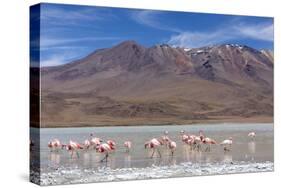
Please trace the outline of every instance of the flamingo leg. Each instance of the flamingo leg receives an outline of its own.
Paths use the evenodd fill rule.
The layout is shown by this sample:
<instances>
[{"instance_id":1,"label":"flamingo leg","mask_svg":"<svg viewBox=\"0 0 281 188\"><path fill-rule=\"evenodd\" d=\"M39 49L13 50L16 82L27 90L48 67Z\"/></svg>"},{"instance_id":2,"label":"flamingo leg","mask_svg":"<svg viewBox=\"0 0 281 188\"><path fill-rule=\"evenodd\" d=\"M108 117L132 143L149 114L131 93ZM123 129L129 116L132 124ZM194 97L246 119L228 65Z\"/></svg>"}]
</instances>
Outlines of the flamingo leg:
<instances>
[{"instance_id":1,"label":"flamingo leg","mask_svg":"<svg viewBox=\"0 0 281 188\"><path fill-rule=\"evenodd\" d=\"M73 151L71 151L71 158L73 158Z\"/></svg>"},{"instance_id":2,"label":"flamingo leg","mask_svg":"<svg viewBox=\"0 0 281 188\"><path fill-rule=\"evenodd\" d=\"M151 158L153 158L155 151L155 149L153 147L153 152L151 156Z\"/></svg>"},{"instance_id":3,"label":"flamingo leg","mask_svg":"<svg viewBox=\"0 0 281 188\"><path fill-rule=\"evenodd\" d=\"M157 150L157 151L161 159L161 156L162 158L160 151L158 147Z\"/></svg>"},{"instance_id":4,"label":"flamingo leg","mask_svg":"<svg viewBox=\"0 0 281 188\"><path fill-rule=\"evenodd\" d=\"M197 151L200 151L201 147L200 148L200 144L197 144Z\"/></svg>"},{"instance_id":5,"label":"flamingo leg","mask_svg":"<svg viewBox=\"0 0 281 188\"><path fill-rule=\"evenodd\" d=\"M108 156L109 156L107 152L106 154L106 163L108 160Z\"/></svg>"},{"instance_id":6,"label":"flamingo leg","mask_svg":"<svg viewBox=\"0 0 281 188\"><path fill-rule=\"evenodd\" d=\"M229 152L231 150L226 146L224 146L224 150L225 152Z\"/></svg>"},{"instance_id":7,"label":"flamingo leg","mask_svg":"<svg viewBox=\"0 0 281 188\"><path fill-rule=\"evenodd\" d=\"M208 145L205 150L206 153L208 150Z\"/></svg>"},{"instance_id":8,"label":"flamingo leg","mask_svg":"<svg viewBox=\"0 0 281 188\"><path fill-rule=\"evenodd\" d=\"M108 158L108 153L106 153L105 156L100 162L103 162L105 159L106 163Z\"/></svg>"},{"instance_id":9,"label":"flamingo leg","mask_svg":"<svg viewBox=\"0 0 281 188\"><path fill-rule=\"evenodd\" d=\"M76 154L79 159L79 154L77 150L76 153Z\"/></svg>"},{"instance_id":10,"label":"flamingo leg","mask_svg":"<svg viewBox=\"0 0 281 188\"><path fill-rule=\"evenodd\" d=\"M207 153L207 151L210 152L210 148L211 150L210 145L211 144L208 144L205 150Z\"/></svg>"}]
</instances>

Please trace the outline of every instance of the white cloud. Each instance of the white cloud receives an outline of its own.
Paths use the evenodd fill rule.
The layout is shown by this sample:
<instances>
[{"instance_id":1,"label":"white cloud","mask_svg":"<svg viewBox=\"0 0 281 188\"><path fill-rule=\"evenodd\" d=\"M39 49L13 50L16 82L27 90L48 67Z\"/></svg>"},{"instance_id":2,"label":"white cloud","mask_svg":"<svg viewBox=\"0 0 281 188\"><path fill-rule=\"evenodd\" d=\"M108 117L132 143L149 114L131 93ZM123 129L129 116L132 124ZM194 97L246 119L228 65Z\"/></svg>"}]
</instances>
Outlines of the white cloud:
<instances>
[{"instance_id":1,"label":"white cloud","mask_svg":"<svg viewBox=\"0 0 281 188\"><path fill-rule=\"evenodd\" d=\"M81 55L74 50L72 50L70 51L60 52L53 54L52 55L45 58L42 58L41 56L40 65L41 66L45 67L50 66L55 66L60 65L71 62L78 59L79 58L81 58Z\"/></svg>"},{"instance_id":2,"label":"white cloud","mask_svg":"<svg viewBox=\"0 0 281 188\"><path fill-rule=\"evenodd\" d=\"M62 56L53 56L40 62L41 67L54 66L61 65L65 62L65 58Z\"/></svg>"},{"instance_id":3,"label":"white cloud","mask_svg":"<svg viewBox=\"0 0 281 188\"><path fill-rule=\"evenodd\" d=\"M61 8L55 7L51 7L45 6L41 11L41 19L44 24L48 24L49 28L51 26L65 26L78 25L85 26L87 22L88 23L93 23L99 21L109 20L116 19L116 18L108 9L102 8L93 8L95 7L88 8L90 7L79 8L79 11L70 8L66 6L67 7Z\"/></svg>"},{"instance_id":4,"label":"white cloud","mask_svg":"<svg viewBox=\"0 0 281 188\"><path fill-rule=\"evenodd\" d=\"M252 39L273 42L273 24L266 24L248 25L244 23L235 24L231 23L231 26L221 27L215 30L211 31L196 32L186 31L180 33L175 35L171 36L168 43L172 45L184 47L199 47L207 45L212 45L221 43L226 42L232 40L237 40L250 38Z\"/></svg>"},{"instance_id":5,"label":"white cloud","mask_svg":"<svg viewBox=\"0 0 281 188\"><path fill-rule=\"evenodd\" d=\"M69 63L76 60L81 58L84 57L85 53L83 50L74 48L65 49L55 50L51 52L49 51L47 51L43 53L41 51L40 58L40 66L46 67L47 66L53 66L62 65L66 63Z\"/></svg>"},{"instance_id":6,"label":"white cloud","mask_svg":"<svg viewBox=\"0 0 281 188\"><path fill-rule=\"evenodd\" d=\"M168 42L169 44L182 47L198 47L210 45L220 43L228 40L233 39L233 36L227 35L226 36L225 31L204 32L191 32L187 31L176 35L171 36L170 40Z\"/></svg>"},{"instance_id":7,"label":"white cloud","mask_svg":"<svg viewBox=\"0 0 281 188\"><path fill-rule=\"evenodd\" d=\"M162 30L174 32L177 34L172 35L167 42L172 45L186 47L199 47L207 45L212 45L226 42L232 40L248 39L247 38L258 40L272 42L273 40L273 23L261 23L253 25L253 24L250 25L240 19L234 19L228 22L229 23L224 23L214 30L208 31L199 31L181 30L181 29L165 25L161 22L160 18L162 13L160 12L147 10L141 11L131 14L133 19L140 24L157 29Z\"/></svg>"},{"instance_id":8,"label":"white cloud","mask_svg":"<svg viewBox=\"0 0 281 188\"><path fill-rule=\"evenodd\" d=\"M141 11L135 12L131 15L132 19L136 21L137 23L154 28L156 29L170 31L179 33L181 30L177 28L173 27L169 27L162 24L161 25L161 21L158 18L158 16L162 14L161 12L157 11L147 10L143 10L145 11Z\"/></svg>"},{"instance_id":9,"label":"white cloud","mask_svg":"<svg viewBox=\"0 0 281 188\"><path fill-rule=\"evenodd\" d=\"M52 48L81 48L84 46L80 45L76 46L78 45L75 43L80 43L92 41L99 41L114 40L118 40L121 38L119 37L89 37L71 38L59 38L45 37L41 37L40 42L40 49L42 50L46 50ZM76 44L71 46L66 46L69 44Z\"/></svg>"},{"instance_id":10,"label":"white cloud","mask_svg":"<svg viewBox=\"0 0 281 188\"><path fill-rule=\"evenodd\" d=\"M239 25L234 27L234 30L240 33L244 36L247 37L260 40L267 41L273 41L274 36L273 38L274 31L273 24L265 24L251 25L247 25L243 23Z\"/></svg>"}]
</instances>

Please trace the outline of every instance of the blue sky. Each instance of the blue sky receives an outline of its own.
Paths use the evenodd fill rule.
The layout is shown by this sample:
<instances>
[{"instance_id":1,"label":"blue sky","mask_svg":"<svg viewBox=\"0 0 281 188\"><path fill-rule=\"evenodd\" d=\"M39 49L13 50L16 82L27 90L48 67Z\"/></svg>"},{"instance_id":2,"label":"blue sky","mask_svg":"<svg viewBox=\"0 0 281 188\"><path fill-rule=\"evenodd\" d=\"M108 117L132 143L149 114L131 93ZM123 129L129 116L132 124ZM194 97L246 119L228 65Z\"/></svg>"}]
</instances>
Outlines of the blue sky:
<instances>
[{"instance_id":1,"label":"blue sky","mask_svg":"<svg viewBox=\"0 0 281 188\"><path fill-rule=\"evenodd\" d=\"M133 40L147 47L157 44L166 43L172 45L184 47L197 47L227 43L235 43L247 45L259 49L273 49L273 19L262 17L236 16L212 14L207 14L180 12L127 9L70 5L48 4L41 4L41 22L40 55L42 66L51 66L64 64L83 57L97 49L102 48L107 48L117 44L125 40Z\"/></svg>"}]
</instances>

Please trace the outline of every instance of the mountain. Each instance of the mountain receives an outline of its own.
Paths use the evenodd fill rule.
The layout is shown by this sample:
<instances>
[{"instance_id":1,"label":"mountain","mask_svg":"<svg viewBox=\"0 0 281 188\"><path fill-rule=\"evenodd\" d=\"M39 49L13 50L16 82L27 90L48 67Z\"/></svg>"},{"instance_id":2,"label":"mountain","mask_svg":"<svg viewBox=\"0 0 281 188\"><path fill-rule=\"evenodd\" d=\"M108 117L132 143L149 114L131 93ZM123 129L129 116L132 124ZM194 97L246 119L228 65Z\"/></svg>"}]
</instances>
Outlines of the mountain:
<instances>
[{"instance_id":1,"label":"mountain","mask_svg":"<svg viewBox=\"0 0 281 188\"><path fill-rule=\"evenodd\" d=\"M184 124L193 122L267 121L272 121L273 111L273 53L264 50L260 51L247 46L235 44L227 44L189 49L170 46L166 44L158 45L147 48L133 41L125 41L111 48L97 50L82 59L64 65L58 66L41 68L41 110L43 127L52 126L128 125L151 124Z\"/></svg>"}]
</instances>

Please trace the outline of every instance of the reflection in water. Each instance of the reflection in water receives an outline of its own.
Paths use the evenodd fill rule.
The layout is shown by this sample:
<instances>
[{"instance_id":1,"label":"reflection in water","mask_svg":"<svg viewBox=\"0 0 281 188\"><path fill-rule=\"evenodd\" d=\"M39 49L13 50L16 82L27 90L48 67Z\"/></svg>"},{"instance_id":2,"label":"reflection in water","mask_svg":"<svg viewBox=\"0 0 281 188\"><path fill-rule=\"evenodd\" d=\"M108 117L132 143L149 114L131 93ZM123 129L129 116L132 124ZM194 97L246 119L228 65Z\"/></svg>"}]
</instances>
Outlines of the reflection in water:
<instances>
[{"instance_id":1,"label":"reflection in water","mask_svg":"<svg viewBox=\"0 0 281 188\"><path fill-rule=\"evenodd\" d=\"M249 142L248 145L249 153L251 154L255 154L256 150L256 144L253 140L252 142Z\"/></svg>"},{"instance_id":2,"label":"reflection in water","mask_svg":"<svg viewBox=\"0 0 281 188\"><path fill-rule=\"evenodd\" d=\"M222 162L229 163L231 163L233 161L233 157L231 152L227 152L229 153L224 153L223 157Z\"/></svg>"},{"instance_id":3,"label":"reflection in water","mask_svg":"<svg viewBox=\"0 0 281 188\"><path fill-rule=\"evenodd\" d=\"M124 166L128 168L131 168L131 156L128 152L126 155L125 153L124 162Z\"/></svg>"},{"instance_id":4,"label":"reflection in water","mask_svg":"<svg viewBox=\"0 0 281 188\"><path fill-rule=\"evenodd\" d=\"M84 166L91 166L91 156L92 152L85 152L81 155L83 155L83 160L84 158L83 162Z\"/></svg>"},{"instance_id":5,"label":"reflection in water","mask_svg":"<svg viewBox=\"0 0 281 188\"><path fill-rule=\"evenodd\" d=\"M176 164L177 160L176 162L176 157L172 156L173 157L169 157L168 165L176 165L177 163Z\"/></svg>"},{"instance_id":6,"label":"reflection in water","mask_svg":"<svg viewBox=\"0 0 281 188\"><path fill-rule=\"evenodd\" d=\"M56 164L60 164L60 153L56 152L50 152L50 160L51 162Z\"/></svg>"},{"instance_id":7,"label":"reflection in water","mask_svg":"<svg viewBox=\"0 0 281 188\"><path fill-rule=\"evenodd\" d=\"M248 145L249 155L244 156L247 158L250 158L250 160L254 161L255 157L256 149L256 145L255 141L252 141L248 143Z\"/></svg>"},{"instance_id":8,"label":"reflection in water","mask_svg":"<svg viewBox=\"0 0 281 188\"><path fill-rule=\"evenodd\" d=\"M207 163L213 162L213 157L212 156L207 154L208 155L204 155L203 157L203 161Z\"/></svg>"}]
</instances>

